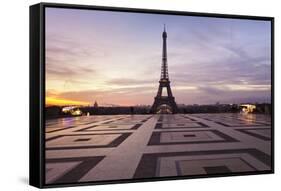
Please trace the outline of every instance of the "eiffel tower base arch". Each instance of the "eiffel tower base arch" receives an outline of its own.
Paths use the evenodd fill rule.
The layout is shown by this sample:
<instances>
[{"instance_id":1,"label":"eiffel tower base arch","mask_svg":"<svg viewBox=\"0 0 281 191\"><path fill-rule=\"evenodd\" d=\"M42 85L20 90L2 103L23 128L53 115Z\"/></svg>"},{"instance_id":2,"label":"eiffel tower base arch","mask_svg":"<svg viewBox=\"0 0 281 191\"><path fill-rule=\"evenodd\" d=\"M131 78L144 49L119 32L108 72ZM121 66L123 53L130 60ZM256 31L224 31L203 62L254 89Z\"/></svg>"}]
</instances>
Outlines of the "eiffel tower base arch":
<instances>
[{"instance_id":1,"label":"eiffel tower base arch","mask_svg":"<svg viewBox=\"0 0 281 191\"><path fill-rule=\"evenodd\" d=\"M162 96L160 97L155 97L154 102L151 108L151 113L155 114L158 113L164 113L160 111L162 110L161 106L165 106L166 105L170 109L172 114L174 114L178 112L177 103L176 105L175 99L174 97Z\"/></svg>"}]
</instances>

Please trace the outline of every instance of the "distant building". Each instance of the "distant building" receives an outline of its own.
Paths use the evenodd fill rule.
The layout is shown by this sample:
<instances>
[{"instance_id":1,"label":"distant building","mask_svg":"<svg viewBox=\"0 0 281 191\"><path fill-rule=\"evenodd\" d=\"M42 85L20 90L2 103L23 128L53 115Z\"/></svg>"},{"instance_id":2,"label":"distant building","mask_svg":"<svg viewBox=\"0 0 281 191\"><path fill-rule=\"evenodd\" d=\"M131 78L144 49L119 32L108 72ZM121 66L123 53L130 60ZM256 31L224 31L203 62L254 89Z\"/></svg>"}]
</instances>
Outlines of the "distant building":
<instances>
[{"instance_id":1,"label":"distant building","mask_svg":"<svg viewBox=\"0 0 281 191\"><path fill-rule=\"evenodd\" d=\"M96 107L97 109L98 105L97 100L96 102L95 100L94 107Z\"/></svg>"}]
</instances>

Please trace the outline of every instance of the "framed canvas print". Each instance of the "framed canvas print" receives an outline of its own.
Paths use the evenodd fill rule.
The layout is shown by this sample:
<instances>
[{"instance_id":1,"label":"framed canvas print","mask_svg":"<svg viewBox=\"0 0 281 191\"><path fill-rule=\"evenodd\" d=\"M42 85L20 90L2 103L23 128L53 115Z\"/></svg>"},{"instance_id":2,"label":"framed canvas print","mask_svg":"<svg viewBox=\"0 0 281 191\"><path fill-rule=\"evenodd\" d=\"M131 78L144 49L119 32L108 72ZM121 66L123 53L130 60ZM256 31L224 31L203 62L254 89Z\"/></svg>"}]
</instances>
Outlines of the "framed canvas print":
<instances>
[{"instance_id":1,"label":"framed canvas print","mask_svg":"<svg viewBox=\"0 0 281 191\"><path fill-rule=\"evenodd\" d=\"M108 7L43 3L30 6L30 184L39 188L67 186L180 179L206 177L215 177L274 173L274 168L274 32L274 19L270 17L232 15Z\"/></svg>"}]
</instances>

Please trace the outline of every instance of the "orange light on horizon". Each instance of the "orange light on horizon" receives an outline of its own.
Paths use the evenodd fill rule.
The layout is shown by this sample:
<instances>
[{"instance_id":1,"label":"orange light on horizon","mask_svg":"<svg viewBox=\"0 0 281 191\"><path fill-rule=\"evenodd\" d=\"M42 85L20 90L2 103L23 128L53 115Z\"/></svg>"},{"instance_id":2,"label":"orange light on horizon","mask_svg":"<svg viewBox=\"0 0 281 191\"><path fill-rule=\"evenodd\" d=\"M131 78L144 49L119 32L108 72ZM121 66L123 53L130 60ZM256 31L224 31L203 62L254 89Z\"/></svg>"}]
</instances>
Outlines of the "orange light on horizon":
<instances>
[{"instance_id":1,"label":"orange light on horizon","mask_svg":"<svg viewBox=\"0 0 281 191\"><path fill-rule=\"evenodd\" d=\"M70 100L58 98L50 97L46 97L46 105L56 105L60 106L71 105L89 105L89 103L87 102L80 101Z\"/></svg>"}]
</instances>

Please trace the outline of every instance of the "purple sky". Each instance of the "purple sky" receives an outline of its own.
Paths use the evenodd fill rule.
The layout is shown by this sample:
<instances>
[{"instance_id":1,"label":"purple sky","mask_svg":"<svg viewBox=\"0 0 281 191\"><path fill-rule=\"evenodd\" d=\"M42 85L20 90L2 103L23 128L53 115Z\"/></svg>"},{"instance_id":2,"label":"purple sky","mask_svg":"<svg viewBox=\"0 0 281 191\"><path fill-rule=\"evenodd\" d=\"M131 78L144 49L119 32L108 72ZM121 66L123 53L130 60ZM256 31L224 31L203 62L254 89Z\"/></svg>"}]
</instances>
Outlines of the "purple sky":
<instances>
[{"instance_id":1,"label":"purple sky","mask_svg":"<svg viewBox=\"0 0 281 191\"><path fill-rule=\"evenodd\" d=\"M271 27L269 21L246 20L183 16L97 11L72 9L46 8L46 83L47 97L53 99L78 101L92 103L96 100L101 104L135 105L140 104L152 104L158 88L161 64L162 39L163 23L167 26L168 40L168 65L172 91L178 104L200 104L252 102L270 102L271 76Z\"/></svg>"}]
</instances>

